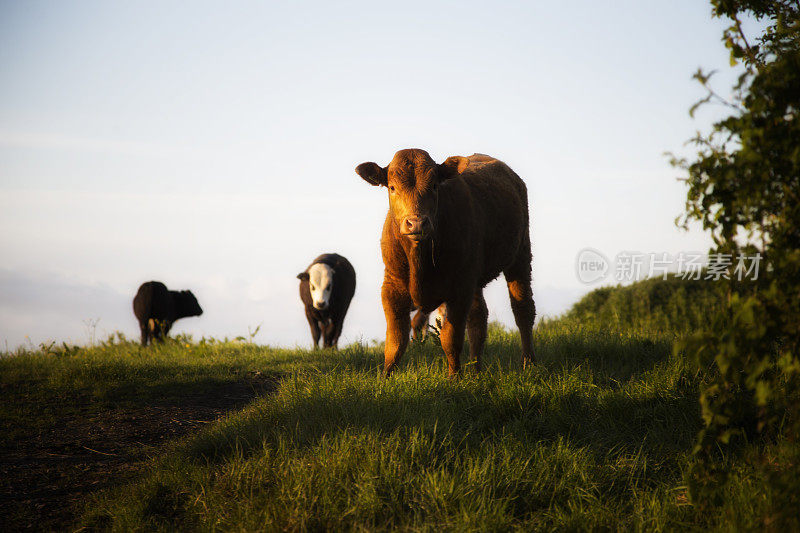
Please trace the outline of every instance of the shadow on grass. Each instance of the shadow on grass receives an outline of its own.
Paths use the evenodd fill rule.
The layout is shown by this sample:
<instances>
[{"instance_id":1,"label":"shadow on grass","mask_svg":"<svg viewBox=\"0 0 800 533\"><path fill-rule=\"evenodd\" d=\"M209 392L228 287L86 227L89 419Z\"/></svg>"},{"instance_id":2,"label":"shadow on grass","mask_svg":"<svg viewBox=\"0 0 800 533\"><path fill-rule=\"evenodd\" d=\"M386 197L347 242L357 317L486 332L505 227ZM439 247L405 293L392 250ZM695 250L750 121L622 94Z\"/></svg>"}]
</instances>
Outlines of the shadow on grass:
<instances>
[{"instance_id":1,"label":"shadow on grass","mask_svg":"<svg viewBox=\"0 0 800 533\"><path fill-rule=\"evenodd\" d=\"M277 389L280 374L272 374L244 375L230 378L212 377L200 377L189 380L177 379L170 381L162 373L160 383L121 383L104 395L108 402L135 403L145 403L155 405L189 405L231 408L239 406L260 396L268 394Z\"/></svg>"},{"instance_id":2,"label":"shadow on grass","mask_svg":"<svg viewBox=\"0 0 800 533\"><path fill-rule=\"evenodd\" d=\"M672 354L672 340L665 338L654 339L645 337L625 336L619 333L604 331L595 331L578 336L561 336L543 339L539 352L542 364L549 370L561 369L571 372L581 368L591 371L597 383L611 386L640 377L669 360Z\"/></svg>"},{"instance_id":3,"label":"shadow on grass","mask_svg":"<svg viewBox=\"0 0 800 533\"><path fill-rule=\"evenodd\" d=\"M375 352L361 353L355 348L329 365L321 365L318 374L284 381L275 398L263 401L195 439L186 450L188 460L223 461L235 454L246 456L288 440L291 446L300 449L319 445L320 441L342 433L357 434L368 433L403 438L420 431L445 438L466 448L479 447L489 440L515 441L525 446L562 440L604 456L636 452L661 463L688 449L701 424L694 382L670 359L671 347L668 342L600 334L563 346L563 338L543 338L539 350L539 363L531 370L519 371L519 349L511 335L491 339L487 346L486 371L480 376L467 375L454 383L445 379L443 356L433 343L412 346L403 365L389 381L378 378L380 366L374 363ZM660 366L673 364L660 376L642 377Z\"/></svg>"}]
</instances>

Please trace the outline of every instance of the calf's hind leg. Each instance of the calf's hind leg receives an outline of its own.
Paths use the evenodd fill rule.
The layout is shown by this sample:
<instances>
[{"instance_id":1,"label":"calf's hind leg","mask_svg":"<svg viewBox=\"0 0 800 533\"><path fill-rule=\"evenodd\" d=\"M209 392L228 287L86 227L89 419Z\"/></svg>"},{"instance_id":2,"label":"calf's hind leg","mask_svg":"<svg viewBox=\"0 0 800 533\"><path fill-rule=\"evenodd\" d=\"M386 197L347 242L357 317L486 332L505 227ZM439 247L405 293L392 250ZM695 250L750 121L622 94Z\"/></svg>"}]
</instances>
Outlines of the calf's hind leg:
<instances>
[{"instance_id":1,"label":"calf's hind leg","mask_svg":"<svg viewBox=\"0 0 800 533\"><path fill-rule=\"evenodd\" d=\"M535 303L532 296L531 281L531 257L528 244L527 250L521 254L516 264L504 272L507 284L512 310L520 333L522 349L522 362L523 368L534 362L535 358L532 341L532 330L536 315Z\"/></svg>"},{"instance_id":2,"label":"calf's hind leg","mask_svg":"<svg viewBox=\"0 0 800 533\"><path fill-rule=\"evenodd\" d=\"M441 344L447 358L448 364L448 374L450 378L455 378L460 372L460 356L463 348L465 331L469 307L469 303L465 304L447 302L447 312L440 335Z\"/></svg>"},{"instance_id":3,"label":"calf's hind leg","mask_svg":"<svg viewBox=\"0 0 800 533\"><path fill-rule=\"evenodd\" d=\"M312 337L314 344L314 349L318 349L319 345L319 341L321 333L319 325L315 317L306 309L306 317L311 331Z\"/></svg>"},{"instance_id":4,"label":"calf's hind leg","mask_svg":"<svg viewBox=\"0 0 800 533\"><path fill-rule=\"evenodd\" d=\"M149 330L148 321L144 321L140 322L141 342L142 346L147 346L149 339Z\"/></svg>"},{"instance_id":5,"label":"calf's hind leg","mask_svg":"<svg viewBox=\"0 0 800 533\"><path fill-rule=\"evenodd\" d=\"M475 294L469 313L467 320L467 334L470 345L470 356L476 361L476 371L481 371L481 359L487 335L487 330L488 310L481 290Z\"/></svg>"},{"instance_id":6,"label":"calf's hind leg","mask_svg":"<svg viewBox=\"0 0 800 533\"><path fill-rule=\"evenodd\" d=\"M151 339L154 339L161 343L165 341L172 326L172 322L166 319L150 319L149 323L151 335Z\"/></svg>"},{"instance_id":7,"label":"calf's hind leg","mask_svg":"<svg viewBox=\"0 0 800 533\"><path fill-rule=\"evenodd\" d=\"M429 318L429 314L424 312L420 309L416 311L411 324L412 330L412 338L416 341L421 341L425 339L427 335L427 330Z\"/></svg>"},{"instance_id":8,"label":"calf's hind leg","mask_svg":"<svg viewBox=\"0 0 800 533\"><path fill-rule=\"evenodd\" d=\"M154 341L162 341L162 332L161 321L154 318L149 318L147 323L149 342L152 345Z\"/></svg>"},{"instance_id":9,"label":"calf's hind leg","mask_svg":"<svg viewBox=\"0 0 800 533\"><path fill-rule=\"evenodd\" d=\"M343 318L339 317L335 317L337 318L333 319L335 326L332 342L332 346L336 349L338 349L338 341L341 335L343 327Z\"/></svg>"}]
</instances>

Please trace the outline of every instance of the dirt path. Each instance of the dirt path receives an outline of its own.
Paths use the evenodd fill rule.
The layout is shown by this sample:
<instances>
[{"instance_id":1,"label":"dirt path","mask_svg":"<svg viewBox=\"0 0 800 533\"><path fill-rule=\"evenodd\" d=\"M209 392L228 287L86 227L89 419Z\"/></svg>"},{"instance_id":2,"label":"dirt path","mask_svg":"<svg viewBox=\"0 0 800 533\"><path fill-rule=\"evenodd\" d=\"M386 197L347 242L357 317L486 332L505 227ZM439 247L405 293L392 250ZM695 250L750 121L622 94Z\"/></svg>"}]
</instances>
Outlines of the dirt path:
<instances>
[{"instance_id":1,"label":"dirt path","mask_svg":"<svg viewBox=\"0 0 800 533\"><path fill-rule=\"evenodd\" d=\"M102 410L88 404L69 415L61 418L45 431L14 443L12 447L0 450L0 531L65 530L75 519L86 496L121 483L141 469L143 461L155 455L165 443L193 432L217 420L233 409L240 408L258 396L271 393L277 388L277 378L259 375L222 386L212 394L187 395L178 401L161 402L153 401L130 407Z\"/></svg>"}]
</instances>

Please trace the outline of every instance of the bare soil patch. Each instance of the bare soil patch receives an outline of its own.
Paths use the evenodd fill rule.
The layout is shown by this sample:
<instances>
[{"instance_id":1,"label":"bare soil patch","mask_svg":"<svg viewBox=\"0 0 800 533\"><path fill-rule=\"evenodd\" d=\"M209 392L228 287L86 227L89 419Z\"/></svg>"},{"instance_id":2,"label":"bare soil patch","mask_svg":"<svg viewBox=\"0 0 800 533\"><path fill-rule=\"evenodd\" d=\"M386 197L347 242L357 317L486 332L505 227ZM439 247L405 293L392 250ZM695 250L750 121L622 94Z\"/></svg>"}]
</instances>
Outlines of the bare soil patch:
<instances>
[{"instance_id":1,"label":"bare soil patch","mask_svg":"<svg viewBox=\"0 0 800 533\"><path fill-rule=\"evenodd\" d=\"M35 530L66 530L75 520L82 502L92 493L119 484L140 470L146 460L157 454L165 444L195 431L219 419L232 410L240 408L256 397L273 392L277 387L278 378L256 374L238 382L228 383L170 400L148 399L136 404L106 409L85 400L75 405L73 397L68 414L57 417L53 424L0 448L0 528L4 531ZM47 406L58 412L62 405Z\"/></svg>"}]
</instances>

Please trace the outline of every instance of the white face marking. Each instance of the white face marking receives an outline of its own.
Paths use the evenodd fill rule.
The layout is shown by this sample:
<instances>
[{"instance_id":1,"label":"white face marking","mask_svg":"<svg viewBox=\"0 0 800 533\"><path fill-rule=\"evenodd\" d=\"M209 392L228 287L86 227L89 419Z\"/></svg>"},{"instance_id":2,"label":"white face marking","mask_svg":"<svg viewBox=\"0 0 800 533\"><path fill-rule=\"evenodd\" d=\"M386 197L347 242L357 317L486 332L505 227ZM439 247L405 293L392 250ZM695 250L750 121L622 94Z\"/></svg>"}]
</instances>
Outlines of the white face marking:
<instances>
[{"instance_id":1,"label":"white face marking","mask_svg":"<svg viewBox=\"0 0 800 533\"><path fill-rule=\"evenodd\" d=\"M309 286L314 307L321 310L327 308L329 304L332 288L334 271L330 266L320 263L315 263L308 269L309 279Z\"/></svg>"}]
</instances>

